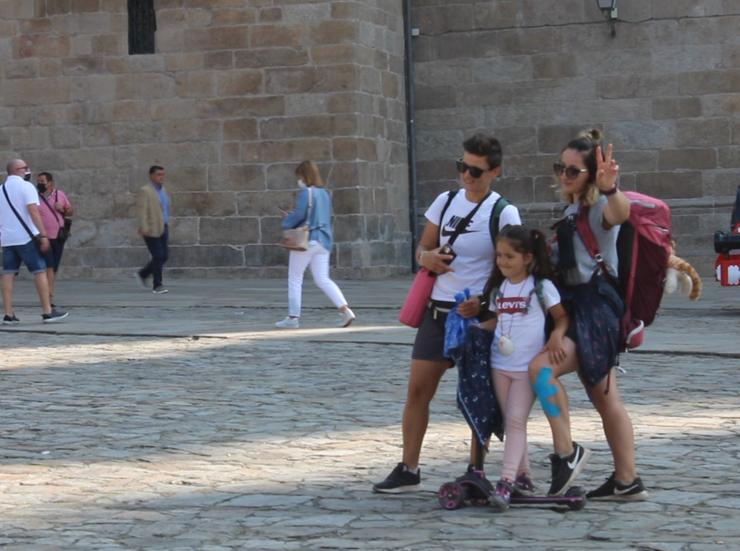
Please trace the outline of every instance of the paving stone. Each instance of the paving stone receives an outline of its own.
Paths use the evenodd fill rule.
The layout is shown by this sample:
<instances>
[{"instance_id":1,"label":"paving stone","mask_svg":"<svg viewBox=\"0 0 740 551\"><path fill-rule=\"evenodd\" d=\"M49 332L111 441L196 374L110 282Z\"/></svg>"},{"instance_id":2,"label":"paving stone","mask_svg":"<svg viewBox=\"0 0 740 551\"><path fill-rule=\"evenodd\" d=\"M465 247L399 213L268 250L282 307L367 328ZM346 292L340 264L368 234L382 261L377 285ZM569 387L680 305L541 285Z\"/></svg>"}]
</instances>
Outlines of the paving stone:
<instances>
[{"instance_id":1,"label":"paving stone","mask_svg":"<svg viewBox=\"0 0 740 551\"><path fill-rule=\"evenodd\" d=\"M329 327L334 311L307 283L301 330L280 332L271 328L285 309L285 281L171 280L171 294L156 301L123 282L59 282L58 295L72 312L66 323L49 327L38 322L32 285L21 278L16 287L16 310L23 324L0 330L3 424L0 433L0 545L5 549L441 549L521 548L544 549L645 549L685 550L739 547L740 433L737 392L740 381L736 289L719 289L706 282L706 296L697 304L669 297L643 351L623 357L620 388L635 426L638 469L652 496L644 503L589 503L582 511L513 507L502 515L483 507L444 512L436 502L435 490L466 467L469 432L455 407L455 373L445 376L434 403L422 457L423 492L396 496L372 494L371 483L384 477L400 458L400 421L413 331L397 326L396 313L409 281L340 282L359 318L349 330ZM592 458L578 483L589 488L601 483L613 469L599 420L573 375L563 379L570 393L573 436L593 450ZM529 423L530 460L538 488L547 488L551 444L548 425L536 405ZM486 464L492 477L500 467L502 446L493 444Z\"/></svg>"}]
</instances>

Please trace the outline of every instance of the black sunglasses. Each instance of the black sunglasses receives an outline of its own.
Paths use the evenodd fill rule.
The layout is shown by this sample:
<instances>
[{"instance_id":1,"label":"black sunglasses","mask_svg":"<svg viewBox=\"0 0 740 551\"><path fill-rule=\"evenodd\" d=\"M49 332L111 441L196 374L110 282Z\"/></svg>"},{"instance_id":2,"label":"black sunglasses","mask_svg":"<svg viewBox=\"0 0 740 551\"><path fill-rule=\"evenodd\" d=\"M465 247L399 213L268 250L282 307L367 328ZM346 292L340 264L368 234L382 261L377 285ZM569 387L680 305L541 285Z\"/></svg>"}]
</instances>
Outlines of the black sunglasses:
<instances>
[{"instance_id":1,"label":"black sunglasses","mask_svg":"<svg viewBox=\"0 0 740 551\"><path fill-rule=\"evenodd\" d=\"M553 163L553 171L556 176L560 176L564 173L568 179L574 179L582 173L588 172L587 168L579 168L573 165L567 166L562 163Z\"/></svg>"},{"instance_id":2,"label":"black sunglasses","mask_svg":"<svg viewBox=\"0 0 740 551\"><path fill-rule=\"evenodd\" d=\"M488 170L479 168L480 167L471 166L462 161L462 159L456 160L456 169L460 174L464 174L466 171L469 172L470 176L474 178L480 178Z\"/></svg>"}]
</instances>

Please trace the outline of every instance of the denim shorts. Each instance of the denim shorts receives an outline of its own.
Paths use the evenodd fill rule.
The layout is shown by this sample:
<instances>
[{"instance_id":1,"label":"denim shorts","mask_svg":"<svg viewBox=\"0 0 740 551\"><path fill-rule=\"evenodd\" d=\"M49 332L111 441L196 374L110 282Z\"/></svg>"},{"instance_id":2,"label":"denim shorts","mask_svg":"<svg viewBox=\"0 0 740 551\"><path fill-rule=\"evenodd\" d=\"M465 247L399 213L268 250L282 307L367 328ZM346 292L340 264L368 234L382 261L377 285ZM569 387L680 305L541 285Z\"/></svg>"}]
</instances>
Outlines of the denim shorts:
<instances>
[{"instance_id":1,"label":"denim shorts","mask_svg":"<svg viewBox=\"0 0 740 551\"><path fill-rule=\"evenodd\" d=\"M4 273L14 273L18 272L22 263L28 268L29 272L34 273L44 272L47 268L46 263L33 241L30 241L23 245L5 246L2 248L3 254L3 269Z\"/></svg>"}]
</instances>

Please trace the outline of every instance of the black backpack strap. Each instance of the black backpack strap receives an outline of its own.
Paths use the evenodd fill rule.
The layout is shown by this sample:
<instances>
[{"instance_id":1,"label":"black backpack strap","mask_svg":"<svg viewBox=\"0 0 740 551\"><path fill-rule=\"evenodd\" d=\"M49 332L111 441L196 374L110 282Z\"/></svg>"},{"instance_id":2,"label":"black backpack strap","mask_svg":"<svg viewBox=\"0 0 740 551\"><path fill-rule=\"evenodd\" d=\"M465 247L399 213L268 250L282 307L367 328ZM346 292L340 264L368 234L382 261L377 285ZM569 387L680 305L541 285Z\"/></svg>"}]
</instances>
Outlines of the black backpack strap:
<instances>
[{"instance_id":1,"label":"black backpack strap","mask_svg":"<svg viewBox=\"0 0 740 551\"><path fill-rule=\"evenodd\" d=\"M444 216L450 205L457 193L458 193L459 189L454 190L450 190L448 193L448 197L442 210L440 217L440 221L438 227L438 245L441 241L441 235L442 227Z\"/></svg>"},{"instance_id":2,"label":"black backpack strap","mask_svg":"<svg viewBox=\"0 0 740 551\"><path fill-rule=\"evenodd\" d=\"M489 228L492 242L495 243L497 237L500 229L500 218L503 211L510 203L503 197L499 197L492 208L492 213L489 222Z\"/></svg>"}]
</instances>

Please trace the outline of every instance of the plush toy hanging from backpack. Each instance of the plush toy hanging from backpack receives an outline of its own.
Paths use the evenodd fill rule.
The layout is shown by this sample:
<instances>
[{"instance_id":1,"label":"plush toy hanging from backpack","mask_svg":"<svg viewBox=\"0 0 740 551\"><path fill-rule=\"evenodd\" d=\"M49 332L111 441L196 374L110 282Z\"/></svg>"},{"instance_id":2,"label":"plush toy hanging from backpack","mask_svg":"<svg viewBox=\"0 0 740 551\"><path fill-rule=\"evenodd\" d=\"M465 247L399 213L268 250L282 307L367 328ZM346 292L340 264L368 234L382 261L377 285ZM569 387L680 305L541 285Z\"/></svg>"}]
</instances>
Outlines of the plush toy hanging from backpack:
<instances>
[{"instance_id":1,"label":"plush toy hanging from backpack","mask_svg":"<svg viewBox=\"0 0 740 551\"><path fill-rule=\"evenodd\" d=\"M675 255L675 241L673 241L671 254L668 259L668 269L666 275L666 281L664 290L667 295L677 291L691 300L698 300L701 294L702 288L702 280L693 266L687 261Z\"/></svg>"}]
</instances>

